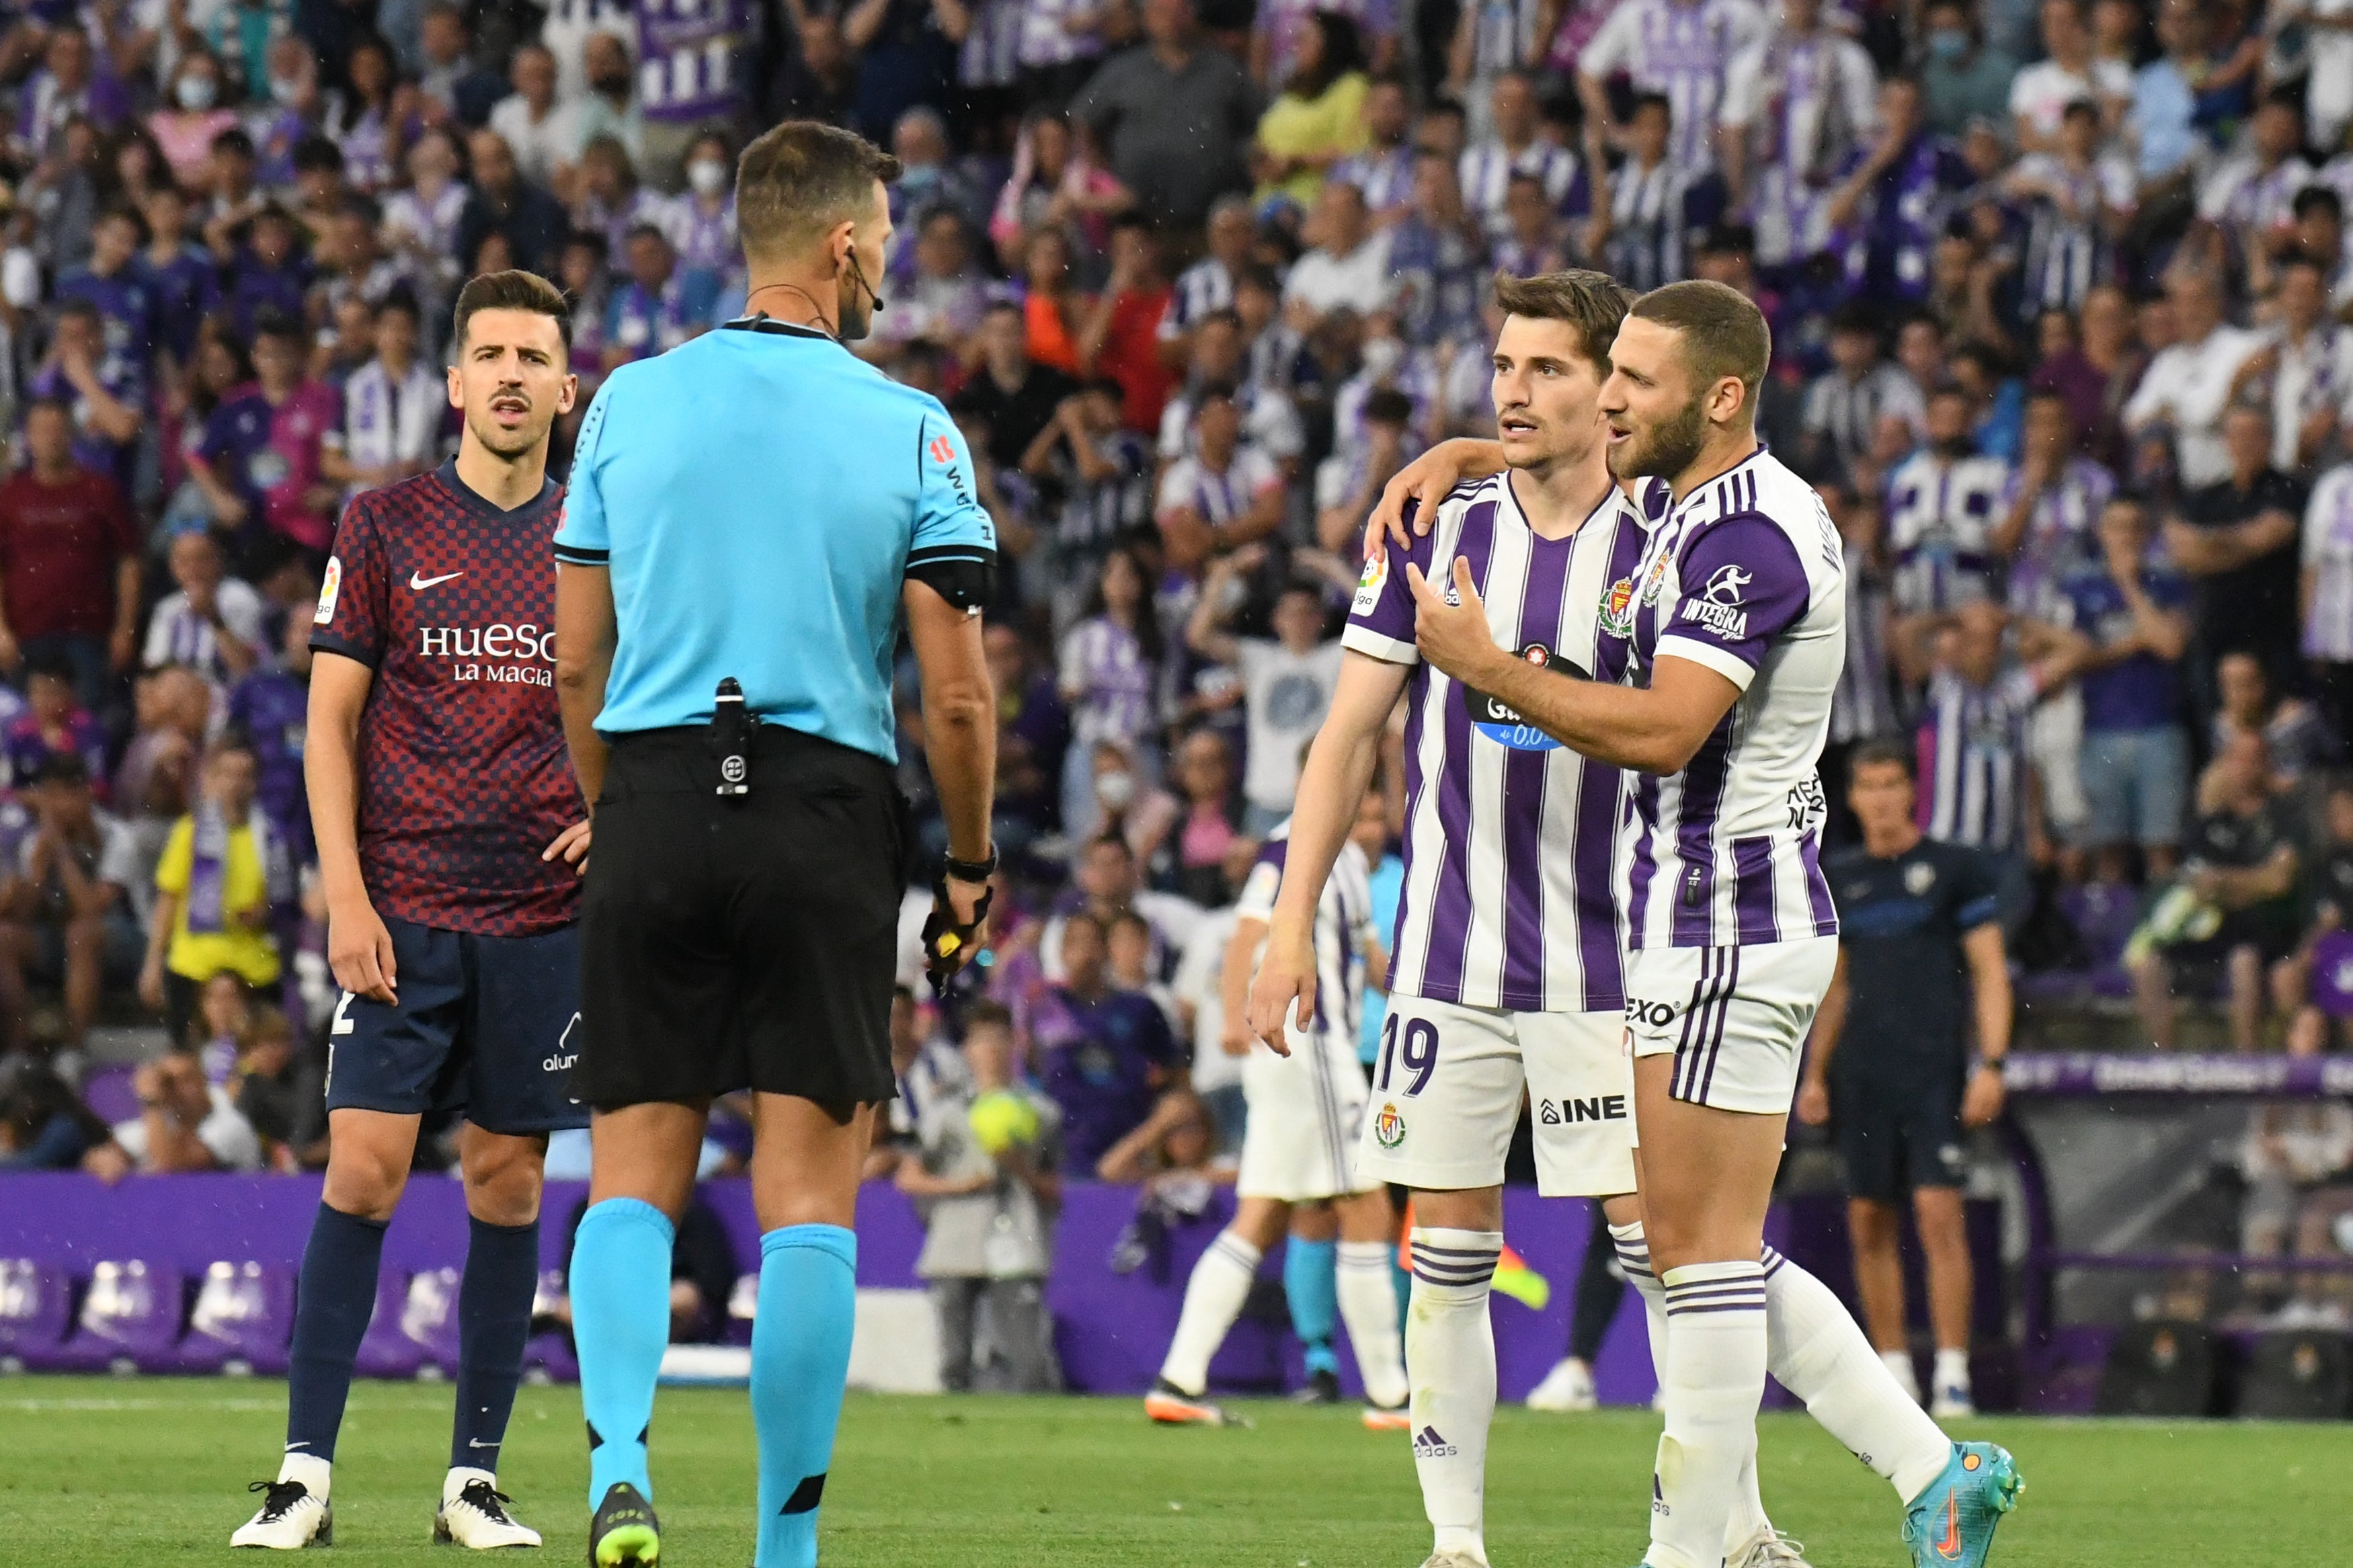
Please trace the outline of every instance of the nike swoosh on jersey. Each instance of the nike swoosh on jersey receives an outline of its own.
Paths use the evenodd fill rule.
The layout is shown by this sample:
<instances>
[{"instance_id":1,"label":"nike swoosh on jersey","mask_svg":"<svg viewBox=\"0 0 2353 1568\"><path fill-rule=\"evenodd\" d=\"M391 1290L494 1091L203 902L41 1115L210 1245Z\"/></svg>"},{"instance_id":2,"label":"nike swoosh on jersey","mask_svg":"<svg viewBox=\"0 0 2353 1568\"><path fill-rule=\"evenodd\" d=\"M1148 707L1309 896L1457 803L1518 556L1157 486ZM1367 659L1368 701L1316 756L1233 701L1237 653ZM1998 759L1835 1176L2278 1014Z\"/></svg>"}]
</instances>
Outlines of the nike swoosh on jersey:
<instances>
[{"instance_id":1,"label":"nike swoosh on jersey","mask_svg":"<svg viewBox=\"0 0 2353 1568\"><path fill-rule=\"evenodd\" d=\"M465 575L465 571L453 573L427 578L417 573L413 572L408 585L412 591L422 591Z\"/></svg>"}]
</instances>

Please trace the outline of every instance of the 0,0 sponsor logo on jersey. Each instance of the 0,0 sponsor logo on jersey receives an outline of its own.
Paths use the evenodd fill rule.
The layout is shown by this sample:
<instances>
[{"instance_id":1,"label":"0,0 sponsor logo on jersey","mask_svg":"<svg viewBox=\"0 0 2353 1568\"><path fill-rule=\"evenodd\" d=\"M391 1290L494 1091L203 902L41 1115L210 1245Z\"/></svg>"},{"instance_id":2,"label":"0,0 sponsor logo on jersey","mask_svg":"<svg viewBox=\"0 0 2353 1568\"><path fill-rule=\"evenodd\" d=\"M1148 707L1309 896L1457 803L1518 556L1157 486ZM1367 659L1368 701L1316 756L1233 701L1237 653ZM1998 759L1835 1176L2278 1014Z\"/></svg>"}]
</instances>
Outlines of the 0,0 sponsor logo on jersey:
<instances>
[{"instance_id":1,"label":"0,0 sponsor logo on jersey","mask_svg":"<svg viewBox=\"0 0 2353 1568\"><path fill-rule=\"evenodd\" d=\"M1662 1028L1672 1023L1678 1011L1676 1003L1630 998L1625 1005L1624 1015L1628 1022L1651 1028Z\"/></svg>"},{"instance_id":2,"label":"0,0 sponsor logo on jersey","mask_svg":"<svg viewBox=\"0 0 2353 1568\"><path fill-rule=\"evenodd\" d=\"M1557 749L1561 742L1526 721L1517 710L1486 694L1466 688L1465 698L1473 724L1482 735L1510 749L1537 752ZM1519 650L1518 658L1539 669L1557 668L1564 674L1580 674L1571 665L1557 659L1548 646L1539 642L1527 644Z\"/></svg>"}]
</instances>

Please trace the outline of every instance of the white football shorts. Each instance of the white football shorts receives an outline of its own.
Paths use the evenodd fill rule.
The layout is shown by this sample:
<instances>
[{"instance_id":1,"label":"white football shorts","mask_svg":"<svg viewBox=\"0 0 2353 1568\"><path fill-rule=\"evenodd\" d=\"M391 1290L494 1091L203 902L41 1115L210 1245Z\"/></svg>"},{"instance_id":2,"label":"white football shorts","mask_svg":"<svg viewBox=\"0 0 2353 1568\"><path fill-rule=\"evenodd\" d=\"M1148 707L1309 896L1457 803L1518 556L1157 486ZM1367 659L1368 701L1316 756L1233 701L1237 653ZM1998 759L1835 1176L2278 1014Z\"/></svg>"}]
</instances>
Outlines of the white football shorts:
<instances>
[{"instance_id":1,"label":"white football shorts","mask_svg":"<svg viewBox=\"0 0 2353 1568\"><path fill-rule=\"evenodd\" d=\"M1303 1034L1293 1028L1287 1037L1293 1054L1284 1058L1260 1045L1241 1061L1241 1081L1248 1110L1236 1186L1237 1195L1300 1203L1377 1189L1380 1180L1356 1176L1356 1145L1368 1092L1353 1038L1321 1031Z\"/></svg>"},{"instance_id":2,"label":"white football shorts","mask_svg":"<svg viewBox=\"0 0 2353 1568\"><path fill-rule=\"evenodd\" d=\"M1620 1013L1509 1012L1392 994L1358 1149L1358 1173L1417 1189L1444 1191L1499 1185L1525 1096L1530 1103L1539 1190L1546 1196L1609 1196L1634 1192L1632 1078Z\"/></svg>"},{"instance_id":3,"label":"white football shorts","mask_svg":"<svg viewBox=\"0 0 2353 1568\"><path fill-rule=\"evenodd\" d=\"M1759 1114L1785 1114L1791 1107L1806 1037L1834 971L1839 942L1831 935L1767 943L1636 950L1627 955L1625 1022L1635 1058L1672 1053L1675 1060L1669 1089L1673 1098L1722 1110Z\"/></svg>"}]
</instances>

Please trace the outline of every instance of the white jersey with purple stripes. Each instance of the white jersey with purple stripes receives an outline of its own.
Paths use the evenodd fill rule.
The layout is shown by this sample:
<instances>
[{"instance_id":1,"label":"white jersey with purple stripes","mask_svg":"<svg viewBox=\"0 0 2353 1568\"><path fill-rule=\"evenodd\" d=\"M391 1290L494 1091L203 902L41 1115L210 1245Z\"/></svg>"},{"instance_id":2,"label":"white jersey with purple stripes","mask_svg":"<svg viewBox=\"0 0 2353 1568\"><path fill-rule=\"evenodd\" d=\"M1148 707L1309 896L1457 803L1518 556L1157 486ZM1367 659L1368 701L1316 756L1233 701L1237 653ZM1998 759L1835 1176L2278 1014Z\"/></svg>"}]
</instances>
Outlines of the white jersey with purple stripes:
<instances>
[{"instance_id":1,"label":"white jersey with purple stripes","mask_svg":"<svg viewBox=\"0 0 2353 1568\"><path fill-rule=\"evenodd\" d=\"M1705 169L1715 163L1714 137L1733 58L1766 37L1770 30L1766 11L1752 0L1624 0L1595 35L1578 61L1579 70L1602 80L1623 72L1637 90L1661 93L1670 100L1672 126L1671 160L1690 169Z\"/></svg>"},{"instance_id":2,"label":"white jersey with purple stripes","mask_svg":"<svg viewBox=\"0 0 2353 1568\"><path fill-rule=\"evenodd\" d=\"M1621 933L1609 873L1624 774L1559 744L1509 709L1419 660L1415 642L1415 605L1405 571L1410 563L1451 596L1453 561L1467 561L1497 643L1569 679L1619 679L1624 658L1635 568L1645 540L1641 517L1617 488L1571 536L1546 541L1531 530L1504 474L1458 486L1441 505L1429 534L1368 562L1343 639L1345 647L1377 658L1414 667L1407 687L1405 870L1390 970L1392 994L1514 1012L1594 1012L1622 1007Z\"/></svg>"},{"instance_id":3,"label":"white jersey with purple stripes","mask_svg":"<svg viewBox=\"0 0 2353 1568\"><path fill-rule=\"evenodd\" d=\"M1630 949L1715 948L1835 935L1838 920L1818 861L1825 801L1816 772L1845 654L1845 579L1841 541L1814 489L1760 446L1754 455L1668 508L1664 481L1651 481L1645 508L1664 510L1640 563L1625 680L1648 685L1659 659L1672 656L1699 662L1730 680L1742 694L1683 771L1668 777L1637 776L1630 793L1620 859Z\"/></svg>"},{"instance_id":4,"label":"white jersey with purple stripes","mask_svg":"<svg viewBox=\"0 0 2353 1568\"><path fill-rule=\"evenodd\" d=\"M1369 866L1362 849L1353 842L1345 843L1319 897L1312 931L1317 982L1315 1023L1319 1033L1339 1037L1355 1047L1360 1026L1366 977L1365 952L1367 938L1375 933ZM1266 839L1238 900L1235 910L1240 917L1271 924L1287 856L1290 821L1286 818Z\"/></svg>"}]
</instances>

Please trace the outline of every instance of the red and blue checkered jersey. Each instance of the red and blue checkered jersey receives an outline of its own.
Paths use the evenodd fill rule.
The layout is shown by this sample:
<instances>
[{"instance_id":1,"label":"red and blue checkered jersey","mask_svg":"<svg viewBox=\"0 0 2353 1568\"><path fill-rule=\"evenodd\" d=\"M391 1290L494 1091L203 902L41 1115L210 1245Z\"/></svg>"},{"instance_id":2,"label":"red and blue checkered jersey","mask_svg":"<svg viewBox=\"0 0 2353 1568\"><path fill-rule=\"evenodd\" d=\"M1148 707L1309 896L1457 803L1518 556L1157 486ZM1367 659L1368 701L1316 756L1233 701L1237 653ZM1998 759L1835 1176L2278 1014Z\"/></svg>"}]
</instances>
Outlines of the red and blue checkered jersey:
<instances>
[{"instance_id":1,"label":"red and blue checkered jersey","mask_svg":"<svg viewBox=\"0 0 2353 1568\"><path fill-rule=\"evenodd\" d=\"M543 933L576 919L580 880L570 867L540 857L560 832L586 816L565 745L554 685L556 569L551 547L564 489L551 480L528 504L503 512L459 480L453 461L435 471L354 497L343 513L321 594L311 647L365 663L375 675L360 729L359 854L366 889L379 914L443 930L501 936Z\"/></svg>"}]
</instances>

